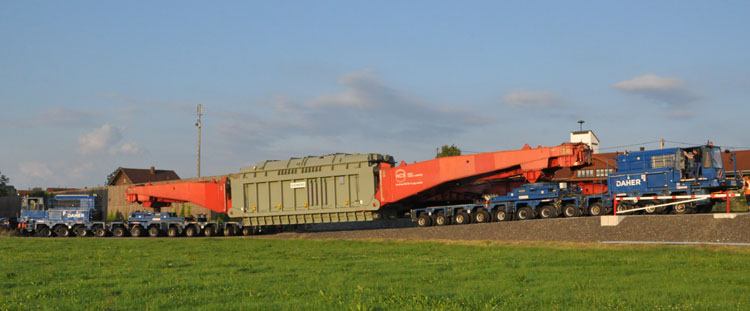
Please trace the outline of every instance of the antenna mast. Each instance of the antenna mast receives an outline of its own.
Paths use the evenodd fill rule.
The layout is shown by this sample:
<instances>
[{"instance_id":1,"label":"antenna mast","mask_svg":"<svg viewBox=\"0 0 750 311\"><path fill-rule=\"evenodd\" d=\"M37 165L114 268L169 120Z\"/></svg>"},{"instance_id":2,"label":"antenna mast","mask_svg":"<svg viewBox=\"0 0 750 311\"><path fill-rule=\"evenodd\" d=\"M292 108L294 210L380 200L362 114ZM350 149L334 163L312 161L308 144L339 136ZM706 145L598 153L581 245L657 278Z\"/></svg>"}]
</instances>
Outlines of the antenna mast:
<instances>
[{"instance_id":1,"label":"antenna mast","mask_svg":"<svg viewBox=\"0 0 750 311\"><path fill-rule=\"evenodd\" d=\"M196 108L198 118L195 124L198 129L198 147L197 168L197 177L201 176L200 170L201 164L201 130L202 126L201 117L202 116L204 111L203 109L203 105L202 104L198 104Z\"/></svg>"}]
</instances>

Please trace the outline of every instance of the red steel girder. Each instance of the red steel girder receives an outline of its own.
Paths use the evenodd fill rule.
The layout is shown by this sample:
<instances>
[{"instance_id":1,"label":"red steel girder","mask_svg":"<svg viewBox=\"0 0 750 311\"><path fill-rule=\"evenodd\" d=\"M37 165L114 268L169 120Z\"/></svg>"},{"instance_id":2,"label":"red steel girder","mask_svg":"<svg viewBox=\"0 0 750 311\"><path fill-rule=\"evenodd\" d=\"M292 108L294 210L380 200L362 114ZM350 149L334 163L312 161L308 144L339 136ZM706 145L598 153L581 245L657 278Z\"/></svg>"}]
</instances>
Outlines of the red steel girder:
<instances>
[{"instance_id":1,"label":"red steel girder","mask_svg":"<svg viewBox=\"0 0 750 311\"><path fill-rule=\"evenodd\" d=\"M451 181L490 178L494 179L516 175L522 175L530 182L534 182L544 175L545 170L563 167L571 167L584 165L590 163L590 149L584 143L566 143L553 147L542 147L532 148L527 144L520 150L504 151L438 158L406 165L403 161L397 168L382 162L379 171L379 187L375 197L384 205L400 201Z\"/></svg>"},{"instance_id":2,"label":"red steel girder","mask_svg":"<svg viewBox=\"0 0 750 311\"><path fill-rule=\"evenodd\" d=\"M211 210L220 213L226 213L231 207L231 200L229 192L227 188L227 178L223 178L218 181L214 180L202 182L201 181L191 182L182 181L173 183L137 185L129 187L126 191L127 201L133 203L139 203L146 207L152 207L156 208L165 206L170 203L184 203L189 202L194 203Z\"/></svg>"}]
</instances>

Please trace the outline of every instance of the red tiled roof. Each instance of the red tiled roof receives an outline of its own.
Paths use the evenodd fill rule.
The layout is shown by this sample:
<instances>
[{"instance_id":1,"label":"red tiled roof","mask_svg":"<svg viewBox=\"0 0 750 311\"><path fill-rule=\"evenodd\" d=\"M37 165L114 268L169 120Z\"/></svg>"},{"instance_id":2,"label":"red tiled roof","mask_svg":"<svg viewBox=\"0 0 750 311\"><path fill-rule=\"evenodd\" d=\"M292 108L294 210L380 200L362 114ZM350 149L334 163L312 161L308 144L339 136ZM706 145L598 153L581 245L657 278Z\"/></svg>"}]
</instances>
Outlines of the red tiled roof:
<instances>
[{"instance_id":1,"label":"red tiled roof","mask_svg":"<svg viewBox=\"0 0 750 311\"><path fill-rule=\"evenodd\" d=\"M125 168L119 168L113 179L109 181L109 185L113 185L120 177L121 175L125 175L133 184L162 181L179 180L180 178L175 171L171 170L157 170L153 168L147 169Z\"/></svg>"}]
</instances>

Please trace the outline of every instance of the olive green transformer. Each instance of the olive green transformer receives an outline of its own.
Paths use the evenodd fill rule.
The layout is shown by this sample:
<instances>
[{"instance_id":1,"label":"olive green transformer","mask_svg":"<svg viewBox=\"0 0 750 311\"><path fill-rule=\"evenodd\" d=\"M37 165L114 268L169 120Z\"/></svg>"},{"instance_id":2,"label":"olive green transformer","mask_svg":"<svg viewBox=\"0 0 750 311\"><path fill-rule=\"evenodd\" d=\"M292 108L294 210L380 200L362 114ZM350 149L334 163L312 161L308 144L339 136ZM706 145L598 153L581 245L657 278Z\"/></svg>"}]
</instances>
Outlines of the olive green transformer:
<instances>
[{"instance_id":1,"label":"olive green transformer","mask_svg":"<svg viewBox=\"0 0 750 311\"><path fill-rule=\"evenodd\" d=\"M266 161L242 168L239 174L233 175L230 179L232 207L229 211L230 217L243 217L245 225L276 225L363 221L379 219L380 202L375 197L378 184L378 169L381 162L393 163L393 159L390 155L372 154L335 154L317 157L294 158L282 161Z\"/></svg>"}]
</instances>

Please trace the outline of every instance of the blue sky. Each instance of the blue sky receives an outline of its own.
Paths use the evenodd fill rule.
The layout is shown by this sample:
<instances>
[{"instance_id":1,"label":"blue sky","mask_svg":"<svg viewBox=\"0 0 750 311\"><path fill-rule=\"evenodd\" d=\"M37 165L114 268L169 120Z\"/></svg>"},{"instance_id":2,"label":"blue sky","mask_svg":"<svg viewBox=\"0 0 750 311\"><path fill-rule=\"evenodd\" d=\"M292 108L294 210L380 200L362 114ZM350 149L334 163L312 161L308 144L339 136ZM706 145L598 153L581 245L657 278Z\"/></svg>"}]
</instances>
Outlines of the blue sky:
<instances>
[{"instance_id":1,"label":"blue sky","mask_svg":"<svg viewBox=\"0 0 750 311\"><path fill-rule=\"evenodd\" d=\"M749 149L750 41L750 1L697 2L689 1L487 1L455 2L421 1L194 2L182 1L5 1L0 7L0 130L4 133L0 151L0 170L17 187L92 187L104 184L107 174L119 166L173 169L183 178L196 176L197 130L194 125L196 103L205 105L201 175L227 174L258 161L341 152L380 152L408 162L430 159L439 145L455 144L467 151L480 152L521 148L522 144L556 145L567 140L569 131L577 129L579 118L601 138L603 151L625 150L617 146L664 140L699 144L711 140L718 145Z\"/></svg>"}]
</instances>

